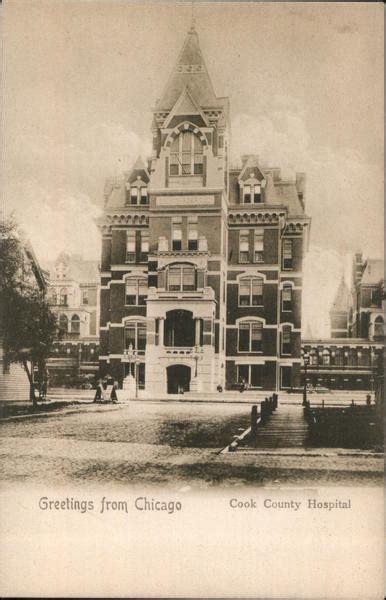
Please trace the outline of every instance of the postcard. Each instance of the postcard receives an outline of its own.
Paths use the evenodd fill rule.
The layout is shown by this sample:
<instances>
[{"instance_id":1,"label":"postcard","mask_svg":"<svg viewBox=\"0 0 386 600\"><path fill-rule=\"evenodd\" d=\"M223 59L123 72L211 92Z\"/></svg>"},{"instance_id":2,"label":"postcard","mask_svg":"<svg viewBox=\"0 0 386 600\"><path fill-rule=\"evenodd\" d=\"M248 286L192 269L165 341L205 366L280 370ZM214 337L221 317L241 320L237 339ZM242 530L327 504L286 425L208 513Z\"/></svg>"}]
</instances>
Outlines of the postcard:
<instances>
[{"instance_id":1,"label":"postcard","mask_svg":"<svg viewBox=\"0 0 386 600\"><path fill-rule=\"evenodd\" d=\"M145 2L105 0L7 0L2 5L3 49L3 199L0 223L0 433L1 437L0 506L0 590L2 597L42 597L383 599L383 506L384 306L383 195L383 6L376 2Z\"/></svg>"}]
</instances>

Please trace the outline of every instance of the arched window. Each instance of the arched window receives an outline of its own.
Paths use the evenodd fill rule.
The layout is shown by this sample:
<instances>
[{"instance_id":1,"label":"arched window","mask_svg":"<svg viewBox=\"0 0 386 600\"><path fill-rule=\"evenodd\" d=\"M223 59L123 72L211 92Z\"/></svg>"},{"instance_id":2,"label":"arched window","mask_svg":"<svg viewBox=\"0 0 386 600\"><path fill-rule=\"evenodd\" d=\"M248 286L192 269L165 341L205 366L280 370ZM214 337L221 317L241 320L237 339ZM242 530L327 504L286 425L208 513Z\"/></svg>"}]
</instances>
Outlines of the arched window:
<instances>
[{"instance_id":1,"label":"arched window","mask_svg":"<svg viewBox=\"0 0 386 600\"><path fill-rule=\"evenodd\" d=\"M239 323L238 332L238 348L239 352L262 352L262 336L263 326L260 321L244 321Z\"/></svg>"},{"instance_id":2,"label":"arched window","mask_svg":"<svg viewBox=\"0 0 386 600\"><path fill-rule=\"evenodd\" d=\"M374 337L383 337L384 333L384 321L382 316L377 316L374 322Z\"/></svg>"},{"instance_id":3,"label":"arched window","mask_svg":"<svg viewBox=\"0 0 386 600\"><path fill-rule=\"evenodd\" d=\"M56 290L52 289L50 295L50 302L52 305L56 305L57 303L57 295Z\"/></svg>"},{"instance_id":4,"label":"arched window","mask_svg":"<svg viewBox=\"0 0 386 600\"><path fill-rule=\"evenodd\" d=\"M60 305L65 306L69 305L68 304L68 293L66 288L62 288L60 291Z\"/></svg>"},{"instance_id":5,"label":"arched window","mask_svg":"<svg viewBox=\"0 0 386 600\"><path fill-rule=\"evenodd\" d=\"M324 349L322 354L323 360L323 365L325 366L329 366L330 364L330 353L328 349Z\"/></svg>"},{"instance_id":6,"label":"arched window","mask_svg":"<svg viewBox=\"0 0 386 600\"><path fill-rule=\"evenodd\" d=\"M184 131L175 138L171 145L170 160L170 175L203 175L203 145L200 139L193 133L189 131Z\"/></svg>"},{"instance_id":7,"label":"arched window","mask_svg":"<svg viewBox=\"0 0 386 600\"><path fill-rule=\"evenodd\" d=\"M127 321L125 324L124 334L125 338L125 349L129 349L130 346L139 353L144 353L146 346L146 321Z\"/></svg>"},{"instance_id":8,"label":"arched window","mask_svg":"<svg viewBox=\"0 0 386 600\"><path fill-rule=\"evenodd\" d=\"M66 315L62 314L61 314L59 318L59 329L61 333L67 333L68 331L68 319Z\"/></svg>"},{"instance_id":9,"label":"arched window","mask_svg":"<svg viewBox=\"0 0 386 600\"><path fill-rule=\"evenodd\" d=\"M239 279L239 306L263 306L263 279L260 277L244 277Z\"/></svg>"},{"instance_id":10,"label":"arched window","mask_svg":"<svg viewBox=\"0 0 386 600\"><path fill-rule=\"evenodd\" d=\"M126 299L125 301L126 305L146 305L147 290L148 292L147 278L140 278L130 277L126 279Z\"/></svg>"},{"instance_id":11,"label":"arched window","mask_svg":"<svg viewBox=\"0 0 386 600\"><path fill-rule=\"evenodd\" d=\"M176 264L170 265L167 269L167 287L169 291L189 291L196 290L196 271L194 265L184 264Z\"/></svg>"},{"instance_id":12,"label":"arched window","mask_svg":"<svg viewBox=\"0 0 386 600\"><path fill-rule=\"evenodd\" d=\"M281 346L281 350L283 355L290 355L291 353L291 327L287 325L286 325L282 327Z\"/></svg>"},{"instance_id":13,"label":"arched window","mask_svg":"<svg viewBox=\"0 0 386 600\"><path fill-rule=\"evenodd\" d=\"M79 334L80 332L80 319L78 315L73 315L71 319L71 333Z\"/></svg>"}]
</instances>

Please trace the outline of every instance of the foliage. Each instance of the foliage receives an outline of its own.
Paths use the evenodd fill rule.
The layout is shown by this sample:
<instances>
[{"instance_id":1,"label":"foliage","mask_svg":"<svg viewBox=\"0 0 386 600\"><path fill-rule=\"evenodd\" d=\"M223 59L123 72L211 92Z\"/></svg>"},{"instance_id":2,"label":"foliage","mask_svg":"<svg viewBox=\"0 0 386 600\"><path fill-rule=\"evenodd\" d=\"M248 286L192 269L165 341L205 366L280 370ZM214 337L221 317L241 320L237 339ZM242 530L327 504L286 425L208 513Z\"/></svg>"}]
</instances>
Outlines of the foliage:
<instances>
[{"instance_id":1,"label":"foliage","mask_svg":"<svg viewBox=\"0 0 386 600\"><path fill-rule=\"evenodd\" d=\"M19 231L13 217L0 221L0 290L1 294L0 311L1 332L3 340L6 362L20 362L24 367L30 382L31 394L31 400L35 399L33 380L33 368L37 366L41 381L45 370L45 362L57 334L56 317L51 311L44 292L44 287L37 276L38 268L31 255L26 251L27 245Z\"/></svg>"}]
</instances>

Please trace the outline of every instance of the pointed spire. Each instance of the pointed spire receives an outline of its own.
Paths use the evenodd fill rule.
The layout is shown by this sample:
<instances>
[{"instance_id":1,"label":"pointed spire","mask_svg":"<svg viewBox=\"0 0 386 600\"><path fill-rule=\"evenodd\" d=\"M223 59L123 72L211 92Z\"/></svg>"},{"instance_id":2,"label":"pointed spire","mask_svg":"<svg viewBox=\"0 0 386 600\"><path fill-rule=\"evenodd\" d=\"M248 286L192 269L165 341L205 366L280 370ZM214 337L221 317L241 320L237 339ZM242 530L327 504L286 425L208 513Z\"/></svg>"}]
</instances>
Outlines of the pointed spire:
<instances>
[{"instance_id":1,"label":"pointed spire","mask_svg":"<svg viewBox=\"0 0 386 600\"><path fill-rule=\"evenodd\" d=\"M350 295L349 290L345 282L344 272L342 276L336 293L331 308L331 312L348 312L350 303Z\"/></svg>"},{"instance_id":2,"label":"pointed spire","mask_svg":"<svg viewBox=\"0 0 386 600\"><path fill-rule=\"evenodd\" d=\"M175 104L185 87L188 86L191 91L194 98L200 107L214 107L221 106L221 102L216 97L205 63L200 47L198 34L195 28L194 19L192 16L192 24L187 34L185 41L174 68L168 81L161 98L156 102L156 110L170 110Z\"/></svg>"}]
</instances>

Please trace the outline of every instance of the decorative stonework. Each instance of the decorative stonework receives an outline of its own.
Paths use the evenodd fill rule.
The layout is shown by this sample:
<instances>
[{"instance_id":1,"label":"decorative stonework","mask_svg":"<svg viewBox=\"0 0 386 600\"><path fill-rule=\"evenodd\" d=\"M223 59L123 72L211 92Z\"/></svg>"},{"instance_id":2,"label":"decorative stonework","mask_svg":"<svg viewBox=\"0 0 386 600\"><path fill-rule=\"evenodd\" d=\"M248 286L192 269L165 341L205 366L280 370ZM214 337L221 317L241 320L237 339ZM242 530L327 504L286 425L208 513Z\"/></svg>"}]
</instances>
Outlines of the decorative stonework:
<instances>
[{"instance_id":1,"label":"decorative stonework","mask_svg":"<svg viewBox=\"0 0 386 600\"><path fill-rule=\"evenodd\" d=\"M125 213L127 214L119 213L115 214L108 214L103 218L97 220L97 225L100 231L104 234L111 233L111 229L113 226L128 225L126 226L137 225L149 225L149 218L147 214L135 213Z\"/></svg>"},{"instance_id":2,"label":"decorative stonework","mask_svg":"<svg viewBox=\"0 0 386 600\"><path fill-rule=\"evenodd\" d=\"M254 211L242 212L234 211L230 211L228 218L228 222L230 225L232 224L249 223L247 224L268 223L278 223L280 218L285 216L285 212L265 212L253 210Z\"/></svg>"}]
</instances>

